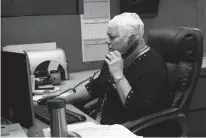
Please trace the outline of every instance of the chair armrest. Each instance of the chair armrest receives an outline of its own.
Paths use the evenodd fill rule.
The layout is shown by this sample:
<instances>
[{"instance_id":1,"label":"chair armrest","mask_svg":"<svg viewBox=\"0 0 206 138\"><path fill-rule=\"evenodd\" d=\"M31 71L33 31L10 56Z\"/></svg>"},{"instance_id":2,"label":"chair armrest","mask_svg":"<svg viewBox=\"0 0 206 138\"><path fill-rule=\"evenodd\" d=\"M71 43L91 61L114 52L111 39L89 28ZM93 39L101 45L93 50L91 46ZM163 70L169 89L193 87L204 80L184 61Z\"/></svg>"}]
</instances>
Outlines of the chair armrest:
<instances>
[{"instance_id":1,"label":"chair armrest","mask_svg":"<svg viewBox=\"0 0 206 138\"><path fill-rule=\"evenodd\" d=\"M130 130L133 130L131 129L138 127L136 126L140 126L148 122L157 118L163 117L166 116L173 114L178 114L179 112L180 111L176 108L171 108L169 109L168 109L158 112L152 114L145 117L143 117L139 119L131 121L129 121L125 123L122 124L122 125Z\"/></svg>"},{"instance_id":2,"label":"chair armrest","mask_svg":"<svg viewBox=\"0 0 206 138\"><path fill-rule=\"evenodd\" d=\"M154 126L153 125L157 124L170 120L172 120L176 119L178 123L179 123L181 128L181 132L180 137L186 137L188 133L188 127L186 117L184 114L181 113L177 114L171 114L167 116L160 117L153 120L151 120L145 123L146 124L136 125L136 127L131 130L134 134L139 134L137 133L144 129L150 126Z\"/></svg>"},{"instance_id":3,"label":"chair armrest","mask_svg":"<svg viewBox=\"0 0 206 138\"><path fill-rule=\"evenodd\" d=\"M91 101L84 105L84 110L89 110L95 106L96 104L97 106L98 98L96 98L92 100Z\"/></svg>"}]
</instances>

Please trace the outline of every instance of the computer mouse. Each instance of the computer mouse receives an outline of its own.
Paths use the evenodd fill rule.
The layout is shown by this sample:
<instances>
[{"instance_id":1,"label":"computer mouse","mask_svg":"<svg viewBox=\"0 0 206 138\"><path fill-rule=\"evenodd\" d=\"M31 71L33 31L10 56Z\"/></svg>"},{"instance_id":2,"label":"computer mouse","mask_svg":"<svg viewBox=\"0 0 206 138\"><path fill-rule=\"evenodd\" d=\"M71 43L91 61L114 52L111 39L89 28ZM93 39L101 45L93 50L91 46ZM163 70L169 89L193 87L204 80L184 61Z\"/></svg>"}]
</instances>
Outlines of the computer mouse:
<instances>
[{"instance_id":1,"label":"computer mouse","mask_svg":"<svg viewBox=\"0 0 206 138\"><path fill-rule=\"evenodd\" d=\"M45 137L44 134L43 130L35 125L33 126L28 129L27 136L30 137Z\"/></svg>"},{"instance_id":2,"label":"computer mouse","mask_svg":"<svg viewBox=\"0 0 206 138\"><path fill-rule=\"evenodd\" d=\"M81 138L81 136L76 132L68 132L68 137L70 137Z\"/></svg>"},{"instance_id":3,"label":"computer mouse","mask_svg":"<svg viewBox=\"0 0 206 138\"><path fill-rule=\"evenodd\" d=\"M38 100L37 99L37 103L40 105L47 105L47 102L48 98L43 98Z\"/></svg>"}]
</instances>

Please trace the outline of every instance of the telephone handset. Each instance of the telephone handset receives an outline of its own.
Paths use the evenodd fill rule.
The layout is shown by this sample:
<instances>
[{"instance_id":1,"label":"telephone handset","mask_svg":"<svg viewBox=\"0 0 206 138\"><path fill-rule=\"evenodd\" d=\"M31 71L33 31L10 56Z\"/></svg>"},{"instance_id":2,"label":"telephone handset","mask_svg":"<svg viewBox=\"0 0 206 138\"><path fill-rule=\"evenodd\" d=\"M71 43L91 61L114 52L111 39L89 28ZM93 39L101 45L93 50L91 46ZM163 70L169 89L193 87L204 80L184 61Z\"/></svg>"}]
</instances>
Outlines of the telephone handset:
<instances>
[{"instance_id":1,"label":"telephone handset","mask_svg":"<svg viewBox=\"0 0 206 138\"><path fill-rule=\"evenodd\" d=\"M127 48L126 52L121 53L123 60L125 58L129 55L135 50L138 45L139 41L138 43L138 40L137 40L135 35L131 35L128 40L128 50ZM102 68L108 68L107 64L105 61Z\"/></svg>"},{"instance_id":2,"label":"telephone handset","mask_svg":"<svg viewBox=\"0 0 206 138\"><path fill-rule=\"evenodd\" d=\"M123 59L130 55L136 48L138 45L138 40L137 40L135 35L133 35L129 37L128 42L128 50L127 48L126 52L121 53ZM112 86L115 90L116 88L116 87L114 83L115 82L111 82L107 80L111 78L111 75L109 71L108 66L106 62L104 62L102 69L104 69L104 71L102 70L104 72L100 72L103 73L99 75L102 75L102 82L105 82L103 81L107 82L107 81L112 84ZM104 87L106 88L110 88L109 85L108 87ZM106 94L105 95L106 97Z\"/></svg>"},{"instance_id":3,"label":"telephone handset","mask_svg":"<svg viewBox=\"0 0 206 138\"><path fill-rule=\"evenodd\" d=\"M135 50L138 45L138 40L137 40L135 35L133 35L129 37L128 44L128 49L125 51L127 52L121 53L123 59L127 57L129 55ZM107 63L105 61L102 67L101 73L100 75L104 76L102 77L104 81L103 82L108 80L107 76L108 78L108 76L111 77L108 67ZM113 82L112 84L113 88L117 89L116 88L114 84Z\"/></svg>"},{"instance_id":4,"label":"telephone handset","mask_svg":"<svg viewBox=\"0 0 206 138\"><path fill-rule=\"evenodd\" d=\"M138 40L137 40L135 35L131 35L128 40L128 49L125 51L127 52L121 53L123 59L127 57L129 55L135 50L138 45Z\"/></svg>"}]
</instances>

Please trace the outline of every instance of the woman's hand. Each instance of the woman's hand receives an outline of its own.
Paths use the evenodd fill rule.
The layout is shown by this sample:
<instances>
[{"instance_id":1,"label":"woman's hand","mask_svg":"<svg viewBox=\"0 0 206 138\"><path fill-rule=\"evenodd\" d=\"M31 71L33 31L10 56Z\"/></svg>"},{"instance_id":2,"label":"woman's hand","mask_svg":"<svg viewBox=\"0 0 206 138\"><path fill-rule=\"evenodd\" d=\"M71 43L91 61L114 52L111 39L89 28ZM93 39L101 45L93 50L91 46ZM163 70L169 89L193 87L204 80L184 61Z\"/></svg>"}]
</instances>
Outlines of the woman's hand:
<instances>
[{"instance_id":1,"label":"woman's hand","mask_svg":"<svg viewBox=\"0 0 206 138\"><path fill-rule=\"evenodd\" d=\"M106 56L105 60L108 65L109 70L114 79L117 79L122 77L123 75L123 60L119 51L115 51L111 52L110 51L107 55L106 53Z\"/></svg>"}]
</instances>

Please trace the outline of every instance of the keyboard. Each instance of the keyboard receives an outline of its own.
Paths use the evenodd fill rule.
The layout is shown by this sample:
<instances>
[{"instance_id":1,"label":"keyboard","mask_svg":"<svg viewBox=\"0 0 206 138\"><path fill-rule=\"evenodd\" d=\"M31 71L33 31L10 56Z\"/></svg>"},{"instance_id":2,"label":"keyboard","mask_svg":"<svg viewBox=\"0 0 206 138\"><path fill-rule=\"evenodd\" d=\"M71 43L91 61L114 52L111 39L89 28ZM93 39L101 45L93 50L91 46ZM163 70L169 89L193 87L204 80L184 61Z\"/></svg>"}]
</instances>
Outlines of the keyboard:
<instances>
[{"instance_id":1,"label":"keyboard","mask_svg":"<svg viewBox=\"0 0 206 138\"><path fill-rule=\"evenodd\" d=\"M34 107L35 117L41 121L49 125L50 123L50 115L48 110L48 106L46 105L35 105ZM86 121L86 117L84 115L76 113L67 109L66 110L66 118L67 124L75 123L80 122Z\"/></svg>"}]
</instances>

